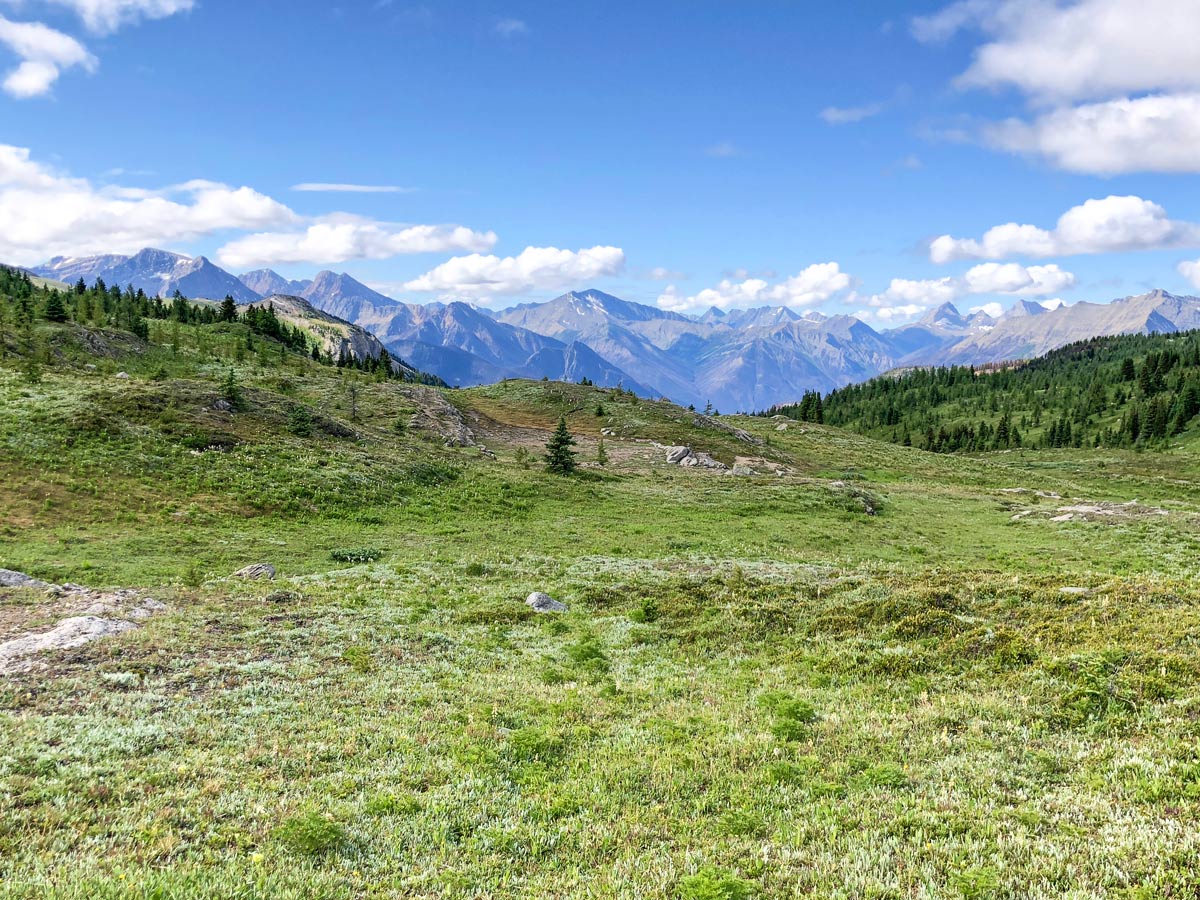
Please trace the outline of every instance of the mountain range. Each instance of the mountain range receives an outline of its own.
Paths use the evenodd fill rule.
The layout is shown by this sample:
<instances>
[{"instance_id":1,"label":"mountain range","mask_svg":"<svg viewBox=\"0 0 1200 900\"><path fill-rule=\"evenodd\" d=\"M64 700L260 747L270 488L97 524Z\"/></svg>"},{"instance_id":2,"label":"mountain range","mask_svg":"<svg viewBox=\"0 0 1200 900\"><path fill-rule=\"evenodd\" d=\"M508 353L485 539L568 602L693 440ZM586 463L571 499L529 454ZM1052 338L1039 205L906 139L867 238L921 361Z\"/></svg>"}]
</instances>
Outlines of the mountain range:
<instances>
[{"instance_id":1,"label":"mountain range","mask_svg":"<svg viewBox=\"0 0 1200 900\"><path fill-rule=\"evenodd\" d=\"M193 299L232 296L240 303L297 296L321 311L370 331L391 353L453 385L465 386L519 377L620 384L641 394L730 411L760 409L796 399L808 390L828 391L900 367L947 364L973 364L1035 357L1074 341L1111 334L1169 332L1200 328L1200 299L1157 291L1103 303L1082 303L1054 308L1023 300L997 318L982 312L964 316L951 302L929 311L919 322L881 331L850 315L827 316L780 307L724 311L715 308L695 317L627 301L597 290L570 292L548 302L523 304L492 312L462 302L409 304L384 296L345 274L323 271L311 279L291 281L266 268L234 276L207 260L146 248L135 255L52 259L32 272L70 284L80 279L140 287L151 294L168 295L177 290Z\"/></svg>"}]
</instances>

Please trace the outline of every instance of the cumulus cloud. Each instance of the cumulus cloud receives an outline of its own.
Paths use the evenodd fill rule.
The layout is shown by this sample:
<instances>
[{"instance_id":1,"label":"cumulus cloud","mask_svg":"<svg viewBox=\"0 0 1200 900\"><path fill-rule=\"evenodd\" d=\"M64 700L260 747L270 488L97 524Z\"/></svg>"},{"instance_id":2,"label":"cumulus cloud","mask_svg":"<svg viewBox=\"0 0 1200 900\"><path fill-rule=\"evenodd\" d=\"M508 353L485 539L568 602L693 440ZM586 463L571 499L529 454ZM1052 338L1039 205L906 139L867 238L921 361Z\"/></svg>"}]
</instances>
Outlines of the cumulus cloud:
<instances>
[{"instance_id":1,"label":"cumulus cloud","mask_svg":"<svg viewBox=\"0 0 1200 900\"><path fill-rule=\"evenodd\" d=\"M397 225L343 215L317 222L300 231L255 233L235 240L221 247L216 255L223 265L240 268L297 263L329 264L358 259L384 259L400 255L490 249L498 240L494 232L481 233L461 226L419 225Z\"/></svg>"},{"instance_id":2,"label":"cumulus cloud","mask_svg":"<svg viewBox=\"0 0 1200 900\"><path fill-rule=\"evenodd\" d=\"M993 301L979 306L970 307L969 312L974 315L981 312L993 318L998 318L1004 313L1004 306L998 302Z\"/></svg>"},{"instance_id":3,"label":"cumulus cloud","mask_svg":"<svg viewBox=\"0 0 1200 900\"><path fill-rule=\"evenodd\" d=\"M23 99L47 94L63 70L78 66L89 72L96 70L99 61L75 38L40 23L15 22L0 15L0 43L8 48L22 61L4 77L3 88L11 96Z\"/></svg>"},{"instance_id":4,"label":"cumulus cloud","mask_svg":"<svg viewBox=\"0 0 1200 900\"><path fill-rule=\"evenodd\" d=\"M217 254L223 263L242 267L293 262L323 263L415 253L489 249L496 242L494 232L477 232L460 226L396 225L337 213L316 219L302 217L280 202L249 187L235 187L208 180L195 180L154 190L113 185L96 186L85 180L60 173L33 159L28 148L0 144L0 260L30 266L51 257L134 252L148 245L174 245L229 231L255 232L227 243Z\"/></svg>"},{"instance_id":5,"label":"cumulus cloud","mask_svg":"<svg viewBox=\"0 0 1200 900\"><path fill-rule=\"evenodd\" d=\"M902 321L918 315L927 310L928 306L914 303L892 306L888 306L858 310L854 315L858 318L866 320L874 319L884 322Z\"/></svg>"},{"instance_id":6,"label":"cumulus cloud","mask_svg":"<svg viewBox=\"0 0 1200 900\"><path fill-rule=\"evenodd\" d=\"M1054 265L1024 267L1018 264L983 263L970 269L960 277L947 277L921 280L893 279L886 290L881 293L864 297L856 295L852 300L867 303L858 315L885 321L909 318L934 307L970 296L993 295L1020 297L1042 297L1073 287L1077 276ZM986 304L972 310L983 309Z\"/></svg>"},{"instance_id":7,"label":"cumulus cloud","mask_svg":"<svg viewBox=\"0 0 1200 900\"><path fill-rule=\"evenodd\" d=\"M370 185L347 183L306 182L292 186L291 190L299 192L334 193L394 194L415 192L414 188L391 185Z\"/></svg>"},{"instance_id":8,"label":"cumulus cloud","mask_svg":"<svg viewBox=\"0 0 1200 900\"><path fill-rule=\"evenodd\" d=\"M1200 288L1200 260L1183 261L1178 264L1177 269L1194 287Z\"/></svg>"},{"instance_id":9,"label":"cumulus cloud","mask_svg":"<svg viewBox=\"0 0 1200 900\"><path fill-rule=\"evenodd\" d=\"M1101 199L1092 199L1065 212L1051 231L1029 224L1007 223L990 228L980 239L940 236L930 243L930 258L936 264L962 259L1000 259L1012 256L1044 257L1054 255L1073 255L1158 249L1200 244L1200 224L1171 220L1162 206L1136 196L1111 196Z\"/></svg>"},{"instance_id":10,"label":"cumulus cloud","mask_svg":"<svg viewBox=\"0 0 1200 900\"><path fill-rule=\"evenodd\" d=\"M983 142L997 149L1042 157L1060 169L1088 174L1111 175L1141 171L1170 172L1200 172L1200 93L1156 95L1134 99L1122 98L1109 101L1055 109L1029 120L1013 119L985 126L982 131Z\"/></svg>"},{"instance_id":11,"label":"cumulus cloud","mask_svg":"<svg viewBox=\"0 0 1200 900\"><path fill-rule=\"evenodd\" d=\"M772 283L763 278L748 278L739 281L724 279L716 287L703 290L689 297L670 284L658 299L659 307L670 311L681 312L709 309L714 306L721 309L751 307L765 305L780 305L792 307L804 307L816 305L851 287L852 279L835 261L811 265L799 273L780 282Z\"/></svg>"},{"instance_id":12,"label":"cumulus cloud","mask_svg":"<svg viewBox=\"0 0 1200 900\"><path fill-rule=\"evenodd\" d=\"M978 27L991 38L976 51L972 64L956 81L962 87L1012 86L1044 102L1090 99L1165 89L1200 88L1200 74L1195 65L1195 48L1200 39L1200 22L1193 0L1078 0L1068 3L1039 0L964 0L913 22L913 31L920 40L944 40L963 28Z\"/></svg>"},{"instance_id":13,"label":"cumulus cloud","mask_svg":"<svg viewBox=\"0 0 1200 900\"><path fill-rule=\"evenodd\" d=\"M194 181L156 191L122 189L118 187L94 187L88 181L63 175L31 159L29 149L0 144L0 259L17 264L32 265L56 255L77 255L106 252L133 252L150 244L173 244L227 229L245 229L288 224L298 219L291 209L248 187L233 187L211 181Z\"/></svg>"},{"instance_id":14,"label":"cumulus cloud","mask_svg":"<svg viewBox=\"0 0 1200 900\"><path fill-rule=\"evenodd\" d=\"M1034 266L1027 267L1014 263L983 263L972 268L963 276L962 283L966 294L998 294L1033 297L1056 293L1074 286L1076 279L1074 274L1063 270L1058 265Z\"/></svg>"},{"instance_id":15,"label":"cumulus cloud","mask_svg":"<svg viewBox=\"0 0 1200 900\"><path fill-rule=\"evenodd\" d=\"M17 22L0 15L0 45L6 46L19 60L18 64L5 75L2 85L6 93L20 100L47 95L64 70L78 67L92 73L98 66L98 61L78 39L39 22ZM76 12L88 30L103 35L144 18L163 18L192 8L195 0L48 0Z\"/></svg>"},{"instance_id":16,"label":"cumulus cloud","mask_svg":"<svg viewBox=\"0 0 1200 900\"><path fill-rule=\"evenodd\" d=\"M859 122L877 115L883 110L883 106L877 103L854 107L837 107L831 106L822 110L819 115L827 124L834 125L850 124Z\"/></svg>"},{"instance_id":17,"label":"cumulus cloud","mask_svg":"<svg viewBox=\"0 0 1200 900\"><path fill-rule=\"evenodd\" d=\"M622 249L609 246L597 246L573 251L549 247L528 247L516 256L500 257L476 253L451 259L404 285L405 290L426 293L436 293L446 298L483 300L491 297L516 295L536 290L551 290L580 285L593 279L620 274L624 267L625 255Z\"/></svg>"},{"instance_id":18,"label":"cumulus cloud","mask_svg":"<svg viewBox=\"0 0 1200 900\"><path fill-rule=\"evenodd\" d=\"M1200 40L1200 19L1192 0L963 0L933 15L913 20L913 32L920 40L943 40L963 28L979 28L987 37L975 53L972 64L954 81L960 89L1014 87L1042 109L1028 120L1016 119L984 127L979 138L996 149L1038 155L1063 170L1103 175L1139 171L1200 172L1200 67L1195 66L1195 48Z\"/></svg>"}]
</instances>

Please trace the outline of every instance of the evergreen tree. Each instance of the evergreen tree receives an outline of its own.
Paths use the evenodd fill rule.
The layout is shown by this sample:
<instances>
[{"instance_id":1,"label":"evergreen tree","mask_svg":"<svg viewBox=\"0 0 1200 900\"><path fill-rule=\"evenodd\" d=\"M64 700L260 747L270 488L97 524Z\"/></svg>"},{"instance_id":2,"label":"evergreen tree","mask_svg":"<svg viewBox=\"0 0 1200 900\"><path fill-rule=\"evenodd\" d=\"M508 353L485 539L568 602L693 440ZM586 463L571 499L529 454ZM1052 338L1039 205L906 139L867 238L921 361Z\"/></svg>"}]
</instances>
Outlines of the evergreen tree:
<instances>
[{"instance_id":1,"label":"evergreen tree","mask_svg":"<svg viewBox=\"0 0 1200 900\"><path fill-rule=\"evenodd\" d=\"M238 384L235 378L234 368L230 367L227 371L226 376L222 383L222 397L236 409L240 409L242 405L242 395Z\"/></svg>"},{"instance_id":2,"label":"evergreen tree","mask_svg":"<svg viewBox=\"0 0 1200 900\"><path fill-rule=\"evenodd\" d=\"M576 468L575 452L571 449L576 442L570 433L564 416L560 418L560 422L547 443L547 452L545 456L546 468L548 472L564 476L572 474Z\"/></svg>"},{"instance_id":3,"label":"evergreen tree","mask_svg":"<svg viewBox=\"0 0 1200 900\"><path fill-rule=\"evenodd\" d=\"M602 436L598 442L597 451L597 464L603 467L607 464L608 457L603 438Z\"/></svg>"},{"instance_id":4,"label":"evergreen tree","mask_svg":"<svg viewBox=\"0 0 1200 900\"><path fill-rule=\"evenodd\" d=\"M61 323L67 321L68 314L61 297L58 291L52 291L47 300L44 314L46 319L51 322Z\"/></svg>"},{"instance_id":5,"label":"evergreen tree","mask_svg":"<svg viewBox=\"0 0 1200 900\"><path fill-rule=\"evenodd\" d=\"M223 322L234 322L237 318L237 311L235 302L231 295L227 294L221 304L219 315L219 320Z\"/></svg>"}]
</instances>

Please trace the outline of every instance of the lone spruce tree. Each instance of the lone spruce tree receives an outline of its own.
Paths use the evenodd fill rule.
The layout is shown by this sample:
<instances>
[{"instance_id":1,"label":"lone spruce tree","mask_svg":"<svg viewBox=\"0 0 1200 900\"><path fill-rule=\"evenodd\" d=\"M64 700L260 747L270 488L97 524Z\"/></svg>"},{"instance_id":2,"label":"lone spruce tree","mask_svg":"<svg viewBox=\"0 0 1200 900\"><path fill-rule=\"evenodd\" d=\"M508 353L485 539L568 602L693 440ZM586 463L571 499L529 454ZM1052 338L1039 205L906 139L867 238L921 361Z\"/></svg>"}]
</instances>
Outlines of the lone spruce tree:
<instances>
[{"instance_id":1,"label":"lone spruce tree","mask_svg":"<svg viewBox=\"0 0 1200 900\"><path fill-rule=\"evenodd\" d=\"M564 476L572 474L576 467L575 453L571 448L576 442L569 432L564 416L560 418L559 424L547 443L547 452L545 458L547 471Z\"/></svg>"},{"instance_id":2,"label":"lone spruce tree","mask_svg":"<svg viewBox=\"0 0 1200 900\"><path fill-rule=\"evenodd\" d=\"M52 291L46 303L44 316L49 322L61 323L67 321L68 315L58 291Z\"/></svg>"}]
</instances>

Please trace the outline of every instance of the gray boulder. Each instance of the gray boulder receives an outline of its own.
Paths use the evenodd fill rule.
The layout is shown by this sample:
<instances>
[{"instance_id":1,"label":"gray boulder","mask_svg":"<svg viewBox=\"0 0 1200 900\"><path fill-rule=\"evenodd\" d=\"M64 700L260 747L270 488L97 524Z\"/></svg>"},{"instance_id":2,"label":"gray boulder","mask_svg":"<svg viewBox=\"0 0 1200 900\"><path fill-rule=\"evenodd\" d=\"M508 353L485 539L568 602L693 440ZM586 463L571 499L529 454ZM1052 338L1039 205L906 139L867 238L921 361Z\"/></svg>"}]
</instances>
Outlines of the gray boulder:
<instances>
[{"instance_id":1,"label":"gray boulder","mask_svg":"<svg viewBox=\"0 0 1200 900\"><path fill-rule=\"evenodd\" d=\"M272 565L264 563L257 563L245 567L233 573L233 577L252 580L257 579L274 579L276 572L276 568Z\"/></svg>"},{"instance_id":2,"label":"gray boulder","mask_svg":"<svg viewBox=\"0 0 1200 900\"><path fill-rule=\"evenodd\" d=\"M690 458L692 453L691 448L685 446L667 447L666 454L666 462L669 464L682 464L685 459Z\"/></svg>"},{"instance_id":3,"label":"gray boulder","mask_svg":"<svg viewBox=\"0 0 1200 900\"><path fill-rule=\"evenodd\" d=\"M694 451L692 448L684 446L666 447L666 463L688 468L695 467L722 470L727 468L724 464L717 460L707 453Z\"/></svg>"},{"instance_id":4,"label":"gray boulder","mask_svg":"<svg viewBox=\"0 0 1200 900\"><path fill-rule=\"evenodd\" d=\"M9 587L43 589L50 587L48 583L34 578L17 571L5 569L0 569L0 587Z\"/></svg>"},{"instance_id":5,"label":"gray boulder","mask_svg":"<svg viewBox=\"0 0 1200 900\"><path fill-rule=\"evenodd\" d=\"M547 594L542 592L532 592L527 599L526 603L534 612L539 613L565 612L569 609L566 605L554 599Z\"/></svg>"}]
</instances>

